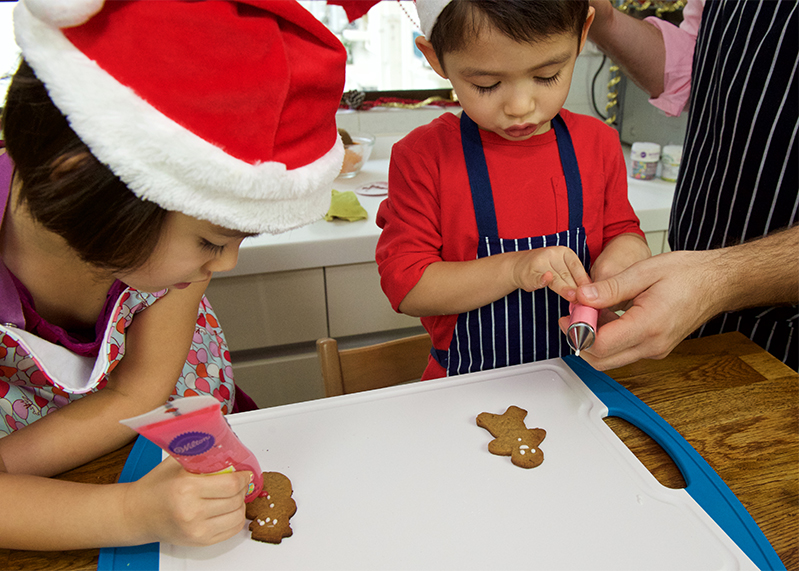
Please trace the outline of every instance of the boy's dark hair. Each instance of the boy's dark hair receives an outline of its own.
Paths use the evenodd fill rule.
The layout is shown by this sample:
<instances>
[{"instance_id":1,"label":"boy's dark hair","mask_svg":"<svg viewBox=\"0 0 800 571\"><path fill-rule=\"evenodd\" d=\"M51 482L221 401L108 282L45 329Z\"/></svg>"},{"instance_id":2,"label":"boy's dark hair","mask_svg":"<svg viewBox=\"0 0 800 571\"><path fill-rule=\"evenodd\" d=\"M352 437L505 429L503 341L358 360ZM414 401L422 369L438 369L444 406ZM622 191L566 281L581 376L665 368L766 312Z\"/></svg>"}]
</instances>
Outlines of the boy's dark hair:
<instances>
[{"instance_id":1,"label":"boy's dark hair","mask_svg":"<svg viewBox=\"0 0 800 571\"><path fill-rule=\"evenodd\" d=\"M20 203L26 205L35 221L47 229L63 237L85 262L104 269L115 271L136 269L145 263L157 246L167 211L156 204L139 198L107 167L98 160L70 127L66 118L53 103L46 88L23 58L9 87L2 118L6 148L21 182Z\"/></svg>"},{"instance_id":2,"label":"boy's dark hair","mask_svg":"<svg viewBox=\"0 0 800 571\"><path fill-rule=\"evenodd\" d=\"M581 33L587 17L589 5L588 0L453 0L440 12L429 39L438 58L442 63L444 54L458 51L478 35L486 24L491 24L511 39L521 43L535 43L545 37L563 33L575 33L580 41Z\"/></svg>"}]
</instances>

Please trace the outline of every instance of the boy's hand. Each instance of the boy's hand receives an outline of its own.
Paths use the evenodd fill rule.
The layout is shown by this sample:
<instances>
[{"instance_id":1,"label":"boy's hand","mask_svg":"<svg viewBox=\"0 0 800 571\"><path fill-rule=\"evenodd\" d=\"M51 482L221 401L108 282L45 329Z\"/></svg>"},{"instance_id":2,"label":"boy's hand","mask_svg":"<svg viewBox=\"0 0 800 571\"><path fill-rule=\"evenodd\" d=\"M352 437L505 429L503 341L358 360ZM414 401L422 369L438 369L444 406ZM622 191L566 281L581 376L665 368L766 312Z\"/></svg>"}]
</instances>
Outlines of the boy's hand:
<instances>
[{"instance_id":1,"label":"boy's hand","mask_svg":"<svg viewBox=\"0 0 800 571\"><path fill-rule=\"evenodd\" d=\"M209 475L192 474L184 470L176 460L169 456L140 480L131 484L124 499L124 518L142 532L142 543L157 541L190 546L210 545L229 538L241 531L246 522L244 500L251 473L246 471Z\"/></svg>"},{"instance_id":2,"label":"boy's hand","mask_svg":"<svg viewBox=\"0 0 800 571\"><path fill-rule=\"evenodd\" d=\"M608 280L619 274L635 263L651 257L651 252L645 240L637 234L628 233L617 236L610 240L591 267L590 273L593 283ZM601 315L601 322L604 323L617 318L616 311L630 309L631 301L627 299L607 309Z\"/></svg>"},{"instance_id":3,"label":"boy's hand","mask_svg":"<svg viewBox=\"0 0 800 571\"><path fill-rule=\"evenodd\" d=\"M590 284L591 280L585 270L582 263L574 251L564 246L555 246L519 252L512 269L512 279L517 288L527 291L533 291L544 287L548 287L555 292L569 301L575 301L577 287Z\"/></svg>"}]
</instances>

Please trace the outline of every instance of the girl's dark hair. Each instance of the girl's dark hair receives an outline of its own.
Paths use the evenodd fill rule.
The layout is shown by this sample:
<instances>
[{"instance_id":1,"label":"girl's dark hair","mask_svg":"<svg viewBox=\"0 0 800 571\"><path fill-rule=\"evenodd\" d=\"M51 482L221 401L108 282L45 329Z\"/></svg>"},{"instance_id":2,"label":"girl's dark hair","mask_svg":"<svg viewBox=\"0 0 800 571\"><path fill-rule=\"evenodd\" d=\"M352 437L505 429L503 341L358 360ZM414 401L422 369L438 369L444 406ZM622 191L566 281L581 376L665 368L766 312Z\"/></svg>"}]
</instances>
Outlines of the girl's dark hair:
<instances>
[{"instance_id":1,"label":"girl's dark hair","mask_svg":"<svg viewBox=\"0 0 800 571\"><path fill-rule=\"evenodd\" d=\"M443 55L460 50L479 34L484 26L490 24L513 40L522 43L534 43L552 35L564 33L576 33L579 42L588 13L589 4L587 0L453 0L440 12L429 39L440 62L444 62Z\"/></svg>"},{"instance_id":2,"label":"girl's dark hair","mask_svg":"<svg viewBox=\"0 0 800 571\"><path fill-rule=\"evenodd\" d=\"M51 100L46 88L23 58L9 87L2 118L6 148L21 182L20 203L26 205L34 220L45 228L63 237L84 261L100 268L115 271L136 269L145 263L157 246L167 211L156 204L139 198L106 166L98 160L70 127L66 118Z\"/></svg>"}]
</instances>

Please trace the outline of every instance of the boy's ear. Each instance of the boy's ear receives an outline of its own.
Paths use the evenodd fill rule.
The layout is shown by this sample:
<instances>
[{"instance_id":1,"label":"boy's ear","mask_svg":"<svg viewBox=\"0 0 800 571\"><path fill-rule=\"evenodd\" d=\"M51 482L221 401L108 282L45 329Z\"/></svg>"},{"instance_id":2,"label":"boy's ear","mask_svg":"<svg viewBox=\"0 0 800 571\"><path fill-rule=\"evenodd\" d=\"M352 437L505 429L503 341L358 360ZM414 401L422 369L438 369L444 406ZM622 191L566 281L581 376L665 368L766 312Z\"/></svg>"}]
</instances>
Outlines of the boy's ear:
<instances>
[{"instance_id":1,"label":"boy's ear","mask_svg":"<svg viewBox=\"0 0 800 571\"><path fill-rule=\"evenodd\" d=\"M444 69L435 52L430 42L422 36L418 36L415 40L415 44L425 57L435 72L443 78L448 79L447 75L445 74Z\"/></svg>"},{"instance_id":2,"label":"boy's ear","mask_svg":"<svg viewBox=\"0 0 800 571\"><path fill-rule=\"evenodd\" d=\"M590 6L588 12L586 20L583 27L580 40L579 49L578 53L580 54L584 48L588 35L588 33L595 16L595 11L594 7Z\"/></svg>"}]
</instances>

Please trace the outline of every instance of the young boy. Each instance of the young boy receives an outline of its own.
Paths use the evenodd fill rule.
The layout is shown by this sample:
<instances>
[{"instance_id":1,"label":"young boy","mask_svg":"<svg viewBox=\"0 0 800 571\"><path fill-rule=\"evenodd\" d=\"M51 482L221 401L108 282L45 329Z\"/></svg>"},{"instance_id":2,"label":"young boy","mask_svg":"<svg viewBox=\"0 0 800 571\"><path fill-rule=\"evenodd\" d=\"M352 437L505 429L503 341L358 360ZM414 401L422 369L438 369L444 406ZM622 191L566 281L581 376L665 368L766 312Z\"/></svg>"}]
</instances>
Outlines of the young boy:
<instances>
[{"instance_id":1,"label":"young boy","mask_svg":"<svg viewBox=\"0 0 800 571\"><path fill-rule=\"evenodd\" d=\"M424 37L417 38L417 45L437 73L451 82L463 109L460 118L449 113L413 131L393 147L389 176L389 196L379 209L377 222L383 229L376 252L383 289L396 311L420 317L435 346L423 379L434 378L567 355L570 349L558 324L578 286L594 280L613 275L651 254L627 198L626 169L617 133L597 119L563 110L576 59L583 47L595 12L585 0L416 0Z\"/></svg>"}]
</instances>

